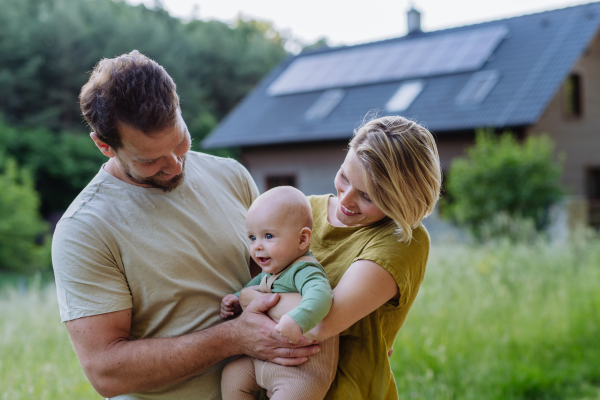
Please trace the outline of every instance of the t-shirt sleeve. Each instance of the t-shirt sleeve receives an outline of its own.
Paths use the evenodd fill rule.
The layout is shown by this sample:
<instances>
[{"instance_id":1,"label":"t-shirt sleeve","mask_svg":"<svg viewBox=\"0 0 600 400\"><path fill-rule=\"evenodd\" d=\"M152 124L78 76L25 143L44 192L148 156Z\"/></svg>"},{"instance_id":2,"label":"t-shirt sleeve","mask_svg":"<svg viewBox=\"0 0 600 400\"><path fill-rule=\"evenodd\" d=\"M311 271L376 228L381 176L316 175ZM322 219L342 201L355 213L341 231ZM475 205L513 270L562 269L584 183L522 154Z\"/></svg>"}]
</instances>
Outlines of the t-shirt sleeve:
<instances>
[{"instance_id":1,"label":"t-shirt sleeve","mask_svg":"<svg viewBox=\"0 0 600 400\"><path fill-rule=\"evenodd\" d=\"M381 266L391 274L398 285L400 296L398 307L406 305L409 301L417 292L423 280L429 251L429 238L423 227L418 233L415 229L413 238L409 244L403 243L398 241L398 236L394 234L383 235L376 237L367 245L362 253L352 261L354 262L360 260L370 260Z\"/></svg>"},{"instance_id":2,"label":"t-shirt sleeve","mask_svg":"<svg viewBox=\"0 0 600 400\"><path fill-rule=\"evenodd\" d=\"M330 284L326 274L322 269L314 266L307 265L307 266L297 271L294 276L294 282L298 292L302 295L302 299L299 305L286 314L291 317L297 322L305 333L315 327L328 313L332 304L332 292Z\"/></svg>"},{"instance_id":3,"label":"t-shirt sleeve","mask_svg":"<svg viewBox=\"0 0 600 400\"><path fill-rule=\"evenodd\" d=\"M60 221L54 234L52 246L52 261L55 275L60 315L63 322L83 317L96 315L128 309L132 307L132 297L125 276L119 268L112 253L107 245L92 228L80 221L70 218Z\"/></svg>"},{"instance_id":4,"label":"t-shirt sleeve","mask_svg":"<svg viewBox=\"0 0 600 400\"><path fill-rule=\"evenodd\" d=\"M257 186L249 172L245 167L240 164L240 168L242 171L242 177L246 187L246 193L248 208L259 195L259 192Z\"/></svg>"}]
</instances>

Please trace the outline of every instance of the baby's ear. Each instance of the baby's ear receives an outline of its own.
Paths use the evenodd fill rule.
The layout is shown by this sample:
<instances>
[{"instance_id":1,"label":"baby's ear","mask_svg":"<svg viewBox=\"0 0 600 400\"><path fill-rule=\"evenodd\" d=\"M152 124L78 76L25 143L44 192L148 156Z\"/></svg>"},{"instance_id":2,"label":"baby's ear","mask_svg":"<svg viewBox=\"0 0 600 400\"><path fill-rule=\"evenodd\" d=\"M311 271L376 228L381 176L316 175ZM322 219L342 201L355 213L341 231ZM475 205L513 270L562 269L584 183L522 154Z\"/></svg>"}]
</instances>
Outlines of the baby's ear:
<instances>
[{"instance_id":1,"label":"baby's ear","mask_svg":"<svg viewBox=\"0 0 600 400\"><path fill-rule=\"evenodd\" d=\"M310 246L310 244L312 237L312 233L311 229L307 227L303 227L300 232L300 235L299 248L307 251Z\"/></svg>"}]
</instances>

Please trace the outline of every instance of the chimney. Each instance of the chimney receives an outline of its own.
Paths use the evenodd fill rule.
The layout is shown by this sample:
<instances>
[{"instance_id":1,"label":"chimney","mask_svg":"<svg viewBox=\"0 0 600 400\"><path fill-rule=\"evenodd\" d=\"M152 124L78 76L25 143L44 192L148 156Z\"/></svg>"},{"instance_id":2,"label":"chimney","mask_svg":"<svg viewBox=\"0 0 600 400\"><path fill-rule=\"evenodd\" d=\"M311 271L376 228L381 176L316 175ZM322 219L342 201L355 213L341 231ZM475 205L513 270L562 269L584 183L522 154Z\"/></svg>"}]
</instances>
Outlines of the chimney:
<instances>
[{"instance_id":1,"label":"chimney","mask_svg":"<svg viewBox=\"0 0 600 400\"><path fill-rule=\"evenodd\" d=\"M411 34L421 32L421 13L414 8L414 6L411 6L411 9L407 12L407 16L408 34Z\"/></svg>"}]
</instances>

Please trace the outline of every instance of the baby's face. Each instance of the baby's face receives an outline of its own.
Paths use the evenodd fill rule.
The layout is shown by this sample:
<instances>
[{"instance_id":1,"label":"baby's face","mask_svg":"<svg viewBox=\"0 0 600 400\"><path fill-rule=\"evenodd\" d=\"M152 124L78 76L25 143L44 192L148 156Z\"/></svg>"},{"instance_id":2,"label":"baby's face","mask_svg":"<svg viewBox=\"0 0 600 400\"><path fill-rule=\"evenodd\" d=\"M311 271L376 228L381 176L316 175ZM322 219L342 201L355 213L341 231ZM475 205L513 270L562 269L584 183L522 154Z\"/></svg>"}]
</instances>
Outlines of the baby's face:
<instances>
[{"instance_id":1,"label":"baby's face","mask_svg":"<svg viewBox=\"0 0 600 400\"><path fill-rule=\"evenodd\" d=\"M269 209L266 207L259 207L249 211L246 220L247 232L250 243L250 252L251 256L262 269L267 273L274 274L280 272L303 253L300 247L300 234L303 226L294 226L293 218L286 221L285 215L277 210Z\"/></svg>"}]
</instances>

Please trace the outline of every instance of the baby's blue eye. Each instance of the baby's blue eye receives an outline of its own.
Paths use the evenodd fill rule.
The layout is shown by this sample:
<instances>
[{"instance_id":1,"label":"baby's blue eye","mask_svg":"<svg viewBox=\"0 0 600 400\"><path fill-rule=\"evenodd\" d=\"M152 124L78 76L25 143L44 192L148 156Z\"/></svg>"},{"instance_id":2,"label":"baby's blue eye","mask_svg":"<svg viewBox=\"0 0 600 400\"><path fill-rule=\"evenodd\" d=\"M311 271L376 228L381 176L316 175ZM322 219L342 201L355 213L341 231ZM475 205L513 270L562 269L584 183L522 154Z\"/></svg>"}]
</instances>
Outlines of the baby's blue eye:
<instances>
[{"instance_id":1,"label":"baby's blue eye","mask_svg":"<svg viewBox=\"0 0 600 400\"><path fill-rule=\"evenodd\" d=\"M250 241L255 241L256 239L256 237L252 235L249 236Z\"/></svg>"},{"instance_id":2,"label":"baby's blue eye","mask_svg":"<svg viewBox=\"0 0 600 400\"><path fill-rule=\"evenodd\" d=\"M265 238L268 239L272 239L273 237L273 235L268 233L266 235L265 233Z\"/></svg>"}]
</instances>

